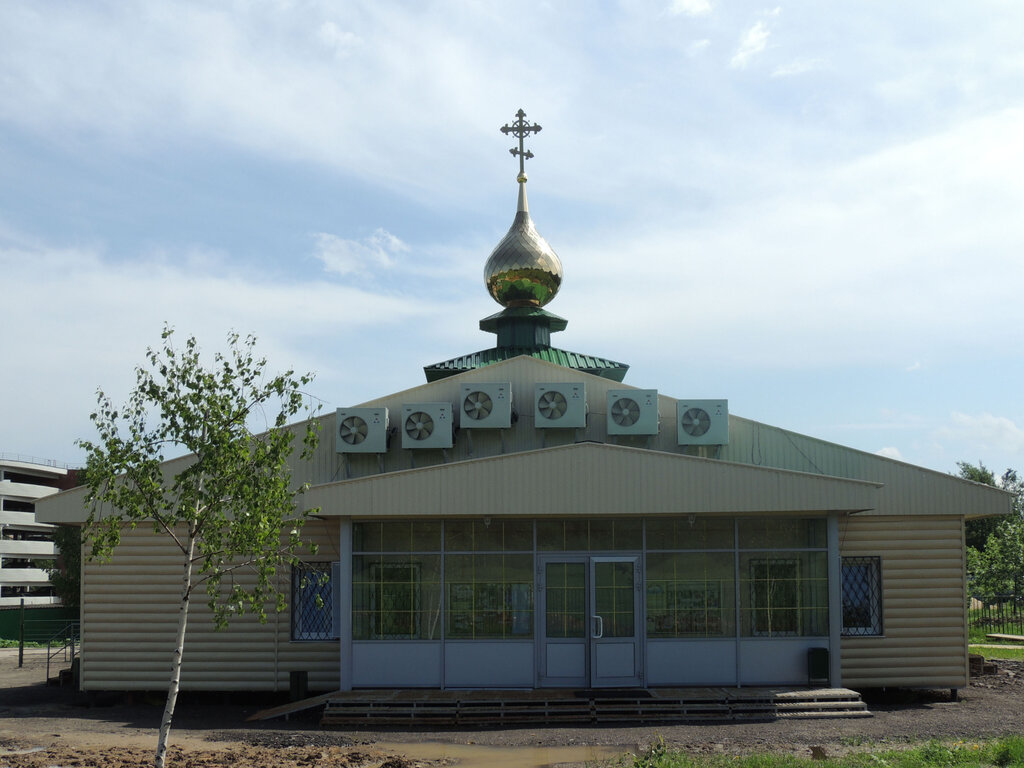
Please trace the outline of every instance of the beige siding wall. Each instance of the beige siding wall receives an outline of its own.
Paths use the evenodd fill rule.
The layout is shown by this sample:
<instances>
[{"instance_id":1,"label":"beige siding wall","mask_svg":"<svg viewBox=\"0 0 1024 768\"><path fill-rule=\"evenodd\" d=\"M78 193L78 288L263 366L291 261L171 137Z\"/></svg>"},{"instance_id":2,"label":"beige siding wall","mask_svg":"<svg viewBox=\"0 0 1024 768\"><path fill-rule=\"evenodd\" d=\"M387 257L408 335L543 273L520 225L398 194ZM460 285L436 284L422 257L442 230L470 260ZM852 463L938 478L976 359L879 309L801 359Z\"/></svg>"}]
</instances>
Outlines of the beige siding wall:
<instances>
[{"instance_id":1,"label":"beige siding wall","mask_svg":"<svg viewBox=\"0 0 1024 768\"><path fill-rule=\"evenodd\" d=\"M159 690L167 687L177 623L183 558L166 537L146 526L125 533L113 559L108 563L86 563L83 574L84 601L82 611L82 688L88 690ZM290 614L269 609L266 625L249 615L234 618L226 631L215 631L203 590L193 595L183 660L182 687L186 690L288 690L290 670L308 670L310 690L332 690L338 687L339 651L337 642L291 642L290 637ZM307 559L319 561L338 561L338 529L336 521L310 520L304 528L308 538L319 545L320 553ZM279 576L286 594L290 587L290 573Z\"/></svg>"},{"instance_id":2,"label":"beige siding wall","mask_svg":"<svg viewBox=\"0 0 1024 768\"><path fill-rule=\"evenodd\" d=\"M962 518L951 516L903 516L857 515L840 522L840 551L843 556L877 556L881 557L883 614L883 637L843 637L842 642L842 683L852 688L895 687L959 688L967 685L967 643L965 623L965 568Z\"/></svg>"}]
</instances>

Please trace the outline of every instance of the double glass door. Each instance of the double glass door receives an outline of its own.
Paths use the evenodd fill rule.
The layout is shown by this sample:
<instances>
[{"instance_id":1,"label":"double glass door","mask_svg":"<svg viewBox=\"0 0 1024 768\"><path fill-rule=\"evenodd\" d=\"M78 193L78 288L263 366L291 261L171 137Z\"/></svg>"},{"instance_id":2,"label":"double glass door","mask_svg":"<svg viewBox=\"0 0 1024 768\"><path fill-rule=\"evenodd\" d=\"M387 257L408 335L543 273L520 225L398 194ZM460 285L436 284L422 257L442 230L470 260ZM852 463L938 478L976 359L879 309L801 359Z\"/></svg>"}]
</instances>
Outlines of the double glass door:
<instances>
[{"instance_id":1,"label":"double glass door","mask_svg":"<svg viewBox=\"0 0 1024 768\"><path fill-rule=\"evenodd\" d=\"M551 555L539 558L538 570L539 648L540 685L552 687L628 687L642 685L641 602L641 575L638 556Z\"/></svg>"}]
</instances>

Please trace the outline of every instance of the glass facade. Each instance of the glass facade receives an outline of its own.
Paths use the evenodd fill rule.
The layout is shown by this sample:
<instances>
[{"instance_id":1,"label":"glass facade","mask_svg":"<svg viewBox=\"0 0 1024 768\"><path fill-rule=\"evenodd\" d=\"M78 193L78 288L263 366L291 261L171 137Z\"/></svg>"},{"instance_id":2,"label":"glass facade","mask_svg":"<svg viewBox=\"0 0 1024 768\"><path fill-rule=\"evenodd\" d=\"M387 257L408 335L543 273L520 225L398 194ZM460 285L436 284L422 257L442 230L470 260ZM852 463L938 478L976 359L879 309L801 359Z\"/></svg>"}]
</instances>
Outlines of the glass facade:
<instances>
[{"instance_id":1,"label":"glass facade","mask_svg":"<svg viewBox=\"0 0 1024 768\"><path fill-rule=\"evenodd\" d=\"M647 556L646 588L647 604L647 636L654 638L710 637L730 637L735 635L735 554L731 552L691 552L685 553L649 552Z\"/></svg>"},{"instance_id":2,"label":"glass facade","mask_svg":"<svg viewBox=\"0 0 1024 768\"><path fill-rule=\"evenodd\" d=\"M642 586L638 589L631 566L620 563L599 563L594 572L594 595L602 616L609 617L603 628L606 637L633 634L635 600L644 598L647 638L803 637L828 635L828 581L825 518L701 517L691 515L654 518L476 519L356 522L353 526L353 640L532 639L535 633L535 567L538 555L554 553L631 553L641 556ZM587 633L586 567L577 562L550 562L543 565L545 613L541 620L547 638L579 638Z\"/></svg>"},{"instance_id":3,"label":"glass facade","mask_svg":"<svg viewBox=\"0 0 1024 768\"><path fill-rule=\"evenodd\" d=\"M353 529L352 618L353 640L435 640L441 638L441 541L442 523L438 521L389 521L356 524Z\"/></svg>"},{"instance_id":4,"label":"glass facade","mask_svg":"<svg viewBox=\"0 0 1024 768\"><path fill-rule=\"evenodd\" d=\"M552 562L545 565L545 636L549 638L584 638L586 630L586 565L581 562Z\"/></svg>"}]
</instances>

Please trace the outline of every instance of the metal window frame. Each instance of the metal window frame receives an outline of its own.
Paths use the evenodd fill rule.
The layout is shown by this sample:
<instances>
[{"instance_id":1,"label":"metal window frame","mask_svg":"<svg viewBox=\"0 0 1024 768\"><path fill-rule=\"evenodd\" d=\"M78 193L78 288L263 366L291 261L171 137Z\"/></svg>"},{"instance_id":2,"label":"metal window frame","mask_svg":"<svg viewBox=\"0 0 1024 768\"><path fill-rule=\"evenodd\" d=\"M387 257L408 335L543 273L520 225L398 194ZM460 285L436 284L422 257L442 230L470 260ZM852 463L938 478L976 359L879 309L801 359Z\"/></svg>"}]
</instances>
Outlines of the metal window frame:
<instances>
[{"instance_id":1,"label":"metal window frame","mask_svg":"<svg viewBox=\"0 0 1024 768\"><path fill-rule=\"evenodd\" d=\"M841 592L843 599L840 607L842 612L841 635L845 637L879 637L884 635L881 556L843 556L840 563L842 583ZM873 620L868 624L861 623L848 625L845 606L848 569L855 569L867 575L858 577L860 581L868 581L862 589L868 601L869 613Z\"/></svg>"},{"instance_id":2,"label":"metal window frame","mask_svg":"<svg viewBox=\"0 0 1024 768\"><path fill-rule=\"evenodd\" d=\"M291 624L290 639L295 642L328 642L340 639L340 631L338 619L336 615L337 607L335 598L338 584L335 564L330 561L317 561L313 562L303 562L291 569ZM308 603L314 600L318 593L325 604L322 609L329 612L326 618L327 630L311 630L303 627L302 617L309 608ZM319 587L326 587L326 594L313 589L307 593L301 583L301 579L308 574L326 575L326 579Z\"/></svg>"}]
</instances>

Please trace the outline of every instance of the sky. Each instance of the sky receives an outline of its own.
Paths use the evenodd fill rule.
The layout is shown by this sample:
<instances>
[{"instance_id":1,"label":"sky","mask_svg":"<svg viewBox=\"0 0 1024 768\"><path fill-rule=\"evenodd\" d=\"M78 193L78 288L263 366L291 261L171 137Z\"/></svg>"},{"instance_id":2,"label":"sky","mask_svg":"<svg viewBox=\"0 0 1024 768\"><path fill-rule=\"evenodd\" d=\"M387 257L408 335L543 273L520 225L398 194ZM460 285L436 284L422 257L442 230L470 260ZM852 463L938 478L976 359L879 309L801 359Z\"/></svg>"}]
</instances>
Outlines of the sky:
<instances>
[{"instance_id":1,"label":"sky","mask_svg":"<svg viewBox=\"0 0 1024 768\"><path fill-rule=\"evenodd\" d=\"M75 441L96 436L89 418L99 388L121 402L166 323L212 352L234 331L255 335L272 368L316 372L309 392L330 411L423 383L423 366L495 345L477 322L500 309L483 289L482 266L513 220L517 190L513 139L498 132L521 109L544 129L528 141L529 201L535 225L562 258L562 291L545 309L570 320L553 345L630 364L625 383L681 398L728 398L731 413L948 473L962 461L1024 471L1024 301L1024 46L1024 5L1015 0L963 3L852 1L760 3L719 0L623 0L619 2L420 2L267 0L91 3L6 0L0 14L0 452L77 465L85 456Z\"/></svg>"}]
</instances>

